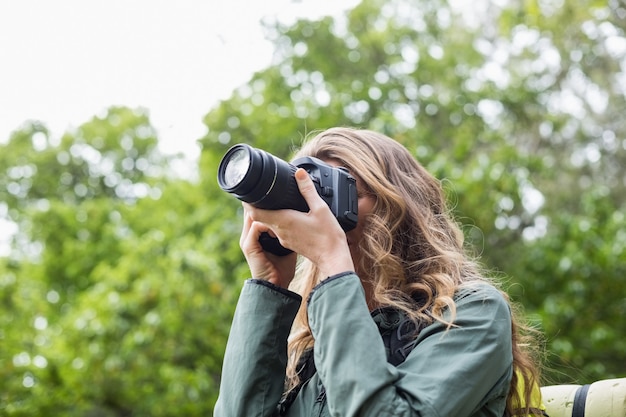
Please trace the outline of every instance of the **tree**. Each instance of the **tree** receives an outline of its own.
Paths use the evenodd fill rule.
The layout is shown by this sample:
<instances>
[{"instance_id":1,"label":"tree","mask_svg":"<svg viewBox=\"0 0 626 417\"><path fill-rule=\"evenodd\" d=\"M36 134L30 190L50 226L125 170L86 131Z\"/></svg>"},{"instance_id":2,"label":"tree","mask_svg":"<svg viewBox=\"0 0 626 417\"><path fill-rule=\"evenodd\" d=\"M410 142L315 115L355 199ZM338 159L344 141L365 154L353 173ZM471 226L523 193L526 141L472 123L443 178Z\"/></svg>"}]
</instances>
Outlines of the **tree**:
<instances>
[{"instance_id":1,"label":"tree","mask_svg":"<svg viewBox=\"0 0 626 417\"><path fill-rule=\"evenodd\" d=\"M170 159L158 153L156 136L145 111L111 107L108 112L65 134L57 144L50 139L44 125L32 122L16 132L0 152L0 182L7 220L19 225L10 256L0 263L2 339L0 346L0 376L7 384L0 394L0 414L19 415L205 415L210 413L216 396L223 349L232 314L237 285L226 280L221 254L224 241L216 238L224 230L220 224L210 221L221 208L209 204L210 198L195 184L176 178L167 169ZM230 274L243 269L229 265Z\"/></svg>"}]
</instances>

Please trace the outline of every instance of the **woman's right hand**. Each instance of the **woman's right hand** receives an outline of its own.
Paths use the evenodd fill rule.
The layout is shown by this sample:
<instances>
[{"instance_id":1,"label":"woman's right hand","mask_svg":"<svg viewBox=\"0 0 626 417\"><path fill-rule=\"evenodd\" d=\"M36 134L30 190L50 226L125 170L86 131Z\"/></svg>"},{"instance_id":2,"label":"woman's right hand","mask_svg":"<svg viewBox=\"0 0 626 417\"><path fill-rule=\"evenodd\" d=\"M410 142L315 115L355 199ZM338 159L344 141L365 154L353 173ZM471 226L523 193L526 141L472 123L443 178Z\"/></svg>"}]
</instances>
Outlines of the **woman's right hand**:
<instances>
[{"instance_id":1,"label":"woman's right hand","mask_svg":"<svg viewBox=\"0 0 626 417\"><path fill-rule=\"evenodd\" d=\"M300 192L310 209L307 213L291 209L273 210L266 210L244 203L244 225L241 241L241 246L253 272L259 278L266 279L283 287L287 287L293 278L295 271L296 255L292 254L284 257L279 257L263 251L258 239L262 232L267 232L272 236L277 236L281 245L308 259L318 268L320 277L329 277L345 271L354 271L354 266L346 235L329 207L317 192L312 180L304 169L300 168L294 174Z\"/></svg>"},{"instance_id":2,"label":"woman's right hand","mask_svg":"<svg viewBox=\"0 0 626 417\"><path fill-rule=\"evenodd\" d=\"M240 239L240 245L251 271L252 278L266 280L273 284L287 289L295 274L295 269L297 258L296 252L283 256L278 256L264 250L259 242L259 238L264 231L273 236L273 232L261 222L254 221L251 216L247 203L243 203L244 211L244 218L242 232Z\"/></svg>"}]
</instances>

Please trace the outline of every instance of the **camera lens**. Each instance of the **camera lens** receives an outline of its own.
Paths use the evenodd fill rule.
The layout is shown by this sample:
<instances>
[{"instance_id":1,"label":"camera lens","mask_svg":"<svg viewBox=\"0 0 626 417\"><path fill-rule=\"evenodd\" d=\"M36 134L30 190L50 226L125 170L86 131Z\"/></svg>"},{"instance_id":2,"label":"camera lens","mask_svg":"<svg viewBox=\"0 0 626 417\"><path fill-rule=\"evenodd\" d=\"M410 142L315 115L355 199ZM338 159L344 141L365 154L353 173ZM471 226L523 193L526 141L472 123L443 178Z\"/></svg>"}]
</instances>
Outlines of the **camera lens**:
<instances>
[{"instance_id":1,"label":"camera lens","mask_svg":"<svg viewBox=\"0 0 626 417\"><path fill-rule=\"evenodd\" d=\"M289 208L305 212L308 211L308 206L299 191L294 175L297 168L293 165L278 158L269 153L245 144L238 144L229 149L220 163L218 170L218 183L223 190L234 195L240 200L251 204L256 207L264 209L282 209Z\"/></svg>"}]
</instances>

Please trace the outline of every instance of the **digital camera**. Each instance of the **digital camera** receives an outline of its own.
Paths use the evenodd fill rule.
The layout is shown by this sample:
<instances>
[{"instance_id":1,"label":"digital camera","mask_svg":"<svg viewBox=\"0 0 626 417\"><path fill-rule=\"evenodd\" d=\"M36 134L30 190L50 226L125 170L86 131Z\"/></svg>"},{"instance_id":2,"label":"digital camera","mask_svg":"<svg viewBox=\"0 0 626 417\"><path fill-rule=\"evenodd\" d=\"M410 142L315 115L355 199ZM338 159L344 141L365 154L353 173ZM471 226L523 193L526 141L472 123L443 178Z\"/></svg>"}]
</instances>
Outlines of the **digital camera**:
<instances>
[{"instance_id":1,"label":"digital camera","mask_svg":"<svg viewBox=\"0 0 626 417\"><path fill-rule=\"evenodd\" d=\"M357 225L358 209L356 182L344 167L334 167L314 157L306 157L298 158L289 163L265 151L243 144L237 144L230 148L221 160L218 170L218 183L223 190L232 194L240 200L262 209L276 210L281 209L292 209L308 213L309 208L304 198L300 193L294 175L297 169L301 167L308 172L318 193L329 207L344 231L352 230ZM291 250L283 247L277 240L265 232L259 239L264 250L280 256L290 254Z\"/></svg>"}]
</instances>

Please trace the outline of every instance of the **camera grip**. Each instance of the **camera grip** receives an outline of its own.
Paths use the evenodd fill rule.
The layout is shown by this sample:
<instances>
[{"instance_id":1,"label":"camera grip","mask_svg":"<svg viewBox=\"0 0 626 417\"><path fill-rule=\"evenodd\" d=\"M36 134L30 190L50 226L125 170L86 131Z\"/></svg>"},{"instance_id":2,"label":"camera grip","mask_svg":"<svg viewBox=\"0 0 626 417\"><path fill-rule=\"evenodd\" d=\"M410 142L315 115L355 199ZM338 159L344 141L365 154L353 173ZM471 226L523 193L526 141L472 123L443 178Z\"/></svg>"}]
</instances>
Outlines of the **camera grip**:
<instances>
[{"instance_id":1,"label":"camera grip","mask_svg":"<svg viewBox=\"0 0 626 417\"><path fill-rule=\"evenodd\" d=\"M282 246L279 242L278 238L270 236L267 232L263 232L259 237L259 241L261 245L264 250L278 256L285 256L291 254L293 251Z\"/></svg>"}]
</instances>

